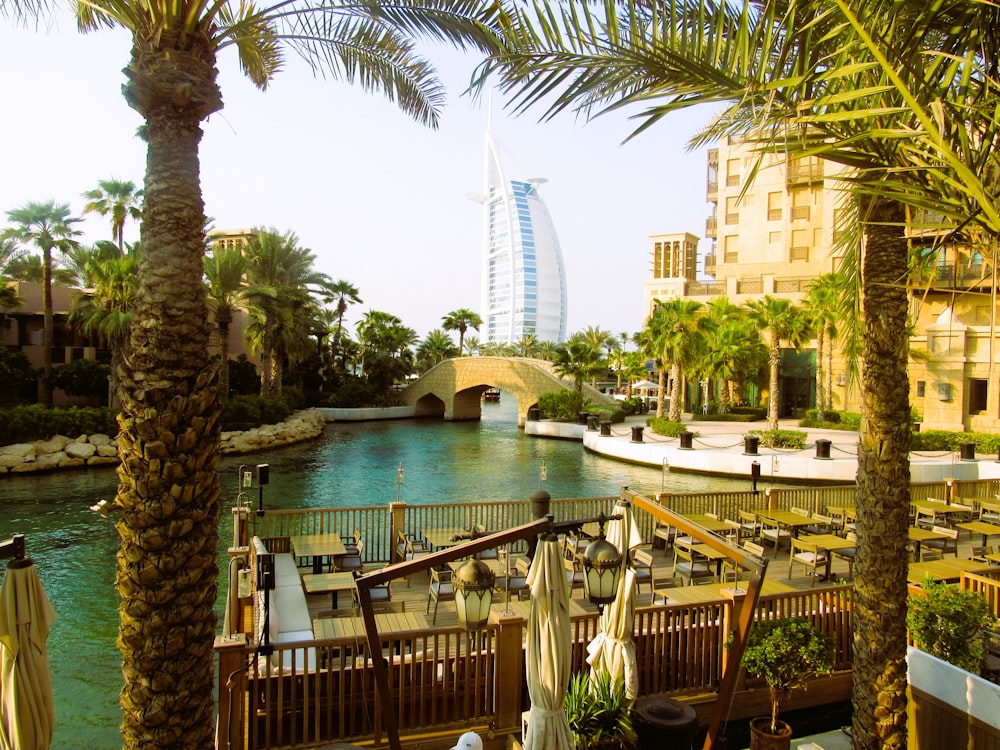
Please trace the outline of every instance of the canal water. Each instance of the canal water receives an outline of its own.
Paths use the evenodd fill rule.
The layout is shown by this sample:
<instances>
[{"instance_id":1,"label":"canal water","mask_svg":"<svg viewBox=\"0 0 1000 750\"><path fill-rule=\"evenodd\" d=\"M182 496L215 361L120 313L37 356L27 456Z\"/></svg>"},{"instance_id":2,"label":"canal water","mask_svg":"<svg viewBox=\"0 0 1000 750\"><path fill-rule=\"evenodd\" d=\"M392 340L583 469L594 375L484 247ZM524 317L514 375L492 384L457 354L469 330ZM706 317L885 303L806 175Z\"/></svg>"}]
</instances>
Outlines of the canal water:
<instances>
[{"instance_id":1,"label":"canal water","mask_svg":"<svg viewBox=\"0 0 1000 750\"><path fill-rule=\"evenodd\" d=\"M223 510L220 532L220 560L233 536L228 508L235 502L239 465L269 463L271 480L262 493L265 508L384 506L398 497L411 504L456 501L525 499L538 488L543 465L547 479L541 485L555 498L615 496L623 484L644 493L747 489L746 481L664 473L657 469L613 461L584 451L578 442L530 438L517 428L515 399L505 395L498 404L484 404L482 421L452 423L418 420L329 425L320 440L264 454L228 459L222 464ZM116 649L117 599L114 584L117 537L112 523L87 509L100 500L113 498L117 485L116 472L111 468L29 476L9 476L0 480L0 539L19 533L26 535L28 554L33 558L58 617L48 641L57 710L53 750L98 750L120 747L118 693L121 685L120 660ZM397 484L398 464L403 463L404 483Z\"/></svg>"}]
</instances>

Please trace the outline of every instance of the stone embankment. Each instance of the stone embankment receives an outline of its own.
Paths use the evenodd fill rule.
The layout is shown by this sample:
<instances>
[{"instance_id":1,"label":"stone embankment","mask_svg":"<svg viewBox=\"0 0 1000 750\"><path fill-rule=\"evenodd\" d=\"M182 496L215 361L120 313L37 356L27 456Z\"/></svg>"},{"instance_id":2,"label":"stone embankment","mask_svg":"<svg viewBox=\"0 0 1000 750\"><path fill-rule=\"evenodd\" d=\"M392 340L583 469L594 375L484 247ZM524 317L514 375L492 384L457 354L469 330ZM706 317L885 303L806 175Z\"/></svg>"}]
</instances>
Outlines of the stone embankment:
<instances>
[{"instance_id":1,"label":"stone embankment","mask_svg":"<svg viewBox=\"0 0 1000 750\"><path fill-rule=\"evenodd\" d=\"M95 434L73 438L58 435L50 439L9 445L0 447L0 475L11 473L33 473L80 468L119 463L117 442L109 435ZM221 450L224 455L253 453L314 439L322 433L326 423L325 417L314 408L297 412L284 421L273 425L265 425L245 431L223 432L221 438Z\"/></svg>"}]
</instances>

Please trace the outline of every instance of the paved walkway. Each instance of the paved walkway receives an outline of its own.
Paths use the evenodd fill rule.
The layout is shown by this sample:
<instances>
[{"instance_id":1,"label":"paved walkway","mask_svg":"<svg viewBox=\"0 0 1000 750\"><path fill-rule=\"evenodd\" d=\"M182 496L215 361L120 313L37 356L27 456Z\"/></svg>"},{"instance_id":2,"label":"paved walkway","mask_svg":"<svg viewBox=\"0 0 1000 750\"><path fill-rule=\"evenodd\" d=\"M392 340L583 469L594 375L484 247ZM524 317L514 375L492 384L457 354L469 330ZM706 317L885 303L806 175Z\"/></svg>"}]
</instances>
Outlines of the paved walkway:
<instances>
[{"instance_id":1,"label":"paved walkway","mask_svg":"<svg viewBox=\"0 0 1000 750\"><path fill-rule=\"evenodd\" d=\"M849 431L801 428L796 420L779 420L779 428L807 432L806 448L797 450L759 447L754 455L746 453L745 436L752 430L766 430L766 422L743 423L700 421L688 414L684 420L693 436L690 449L682 447L679 439L656 435L645 426L648 415L633 415L622 424L611 425L611 436L602 436L600 431L587 431L580 428L585 448L605 456L651 466L668 466L671 470L725 476L750 477L753 463L759 464L762 481L821 484L854 483L856 477L859 433ZM951 478L968 480L1000 478L1000 465L995 456L978 455L975 461L962 461L957 452L911 453L911 481L916 482L933 482ZM825 452L817 447L817 441L830 441ZM634 440L637 427L642 427L641 442Z\"/></svg>"}]
</instances>

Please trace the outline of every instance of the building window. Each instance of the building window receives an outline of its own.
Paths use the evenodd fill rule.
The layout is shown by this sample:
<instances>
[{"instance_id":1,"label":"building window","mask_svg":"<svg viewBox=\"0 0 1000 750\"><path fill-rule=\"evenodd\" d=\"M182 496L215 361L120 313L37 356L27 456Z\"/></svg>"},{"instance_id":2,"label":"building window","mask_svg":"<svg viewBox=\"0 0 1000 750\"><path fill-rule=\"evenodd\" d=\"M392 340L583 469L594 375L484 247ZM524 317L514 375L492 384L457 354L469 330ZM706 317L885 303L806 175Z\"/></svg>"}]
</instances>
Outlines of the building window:
<instances>
[{"instance_id":1,"label":"building window","mask_svg":"<svg viewBox=\"0 0 1000 750\"><path fill-rule=\"evenodd\" d=\"M779 229L778 231L770 231L768 237L769 244L780 244L782 240L782 233Z\"/></svg>"},{"instance_id":2,"label":"building window","mask_svg":"<svg viewBox=\"0 0 1000 750\"><path fill-rule=\"evenodd\" d=\"M725 237L724 248L725 255L723 260L727 263L734 263L738 262L738 245L739 235L728 235Z\"/></svg>"},{"instance_id":3,"label":"building window","mask_svg":"<svg viewBox=\"0 0 1000 750\"><path fill-rule=\"evenodd\" d=\"M985 412L987 408L988 392L988 381L985 379L976 379L974 378L969 380L969 414L976 414Z\"/></svg>"},{"instance_id":4,"label":"building window","mask_svg":"<svg viewBox=\"0 0 1000 750\"><path fill-rule=\"evenodd\" d=\"M767 217L769 221L782 220L782 215L783 193L779 191L768 192L768 213Z\"/></svg>"},{"instance_id":5,"label":"building window","mask_svg":"<svg viewBox=\"0 0 1000 750\"><path fill-rule=\"evenodd\" d=\"M740 185L740 172L741 170L739 158L729 159L728 158L726 167L727 169L726 185L730 187L736 187Z\"/></svg>"},{"instance_id":6,"label":"building window","mask_svg":"<svg viewBox=\"0 0 1000 750\"><path fill-rule=\"evenodd\" d=\"M733 197L731 196L726 198L726 203L725 224L739 224L738 202L739 203L738 197Z\"/></svg>"},{"instance_id":7,"label":"building window","mask_svg":"<svg viewBox=\"0 0 1000 750\"><path fill-rule=\"evenodd\" d=\"M925 397L926 387L926 381L917 381L916 386L916 396L920 398Z\"/></svg>"}]
</instances>

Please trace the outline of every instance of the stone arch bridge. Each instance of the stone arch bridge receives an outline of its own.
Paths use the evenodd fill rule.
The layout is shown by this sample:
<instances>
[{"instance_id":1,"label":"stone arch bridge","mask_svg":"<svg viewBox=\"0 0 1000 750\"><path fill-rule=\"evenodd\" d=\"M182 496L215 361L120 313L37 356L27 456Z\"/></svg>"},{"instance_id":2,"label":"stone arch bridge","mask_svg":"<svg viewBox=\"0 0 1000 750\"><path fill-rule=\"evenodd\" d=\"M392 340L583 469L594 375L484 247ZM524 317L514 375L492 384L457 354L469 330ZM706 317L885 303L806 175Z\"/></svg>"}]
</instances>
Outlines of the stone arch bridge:
<instances>
[{"instance_id":1,"label":"stone arch bridge","mask_svg":"<svg viewBox=\"0 0 1000 750\"><path fill-rule=\"evenodd\" d=\"M529 407L536 406L542 394L562 390L574 390L574 382L558 377L550 361L530 358L477 356L456 358L443 361L405 388L399 395L405 404L416 407L415 416L421 417L441 415L446 420L475 420L481 418L481 395L491 386L514 396L518 404L518 425L523 427ZM590 401L603 401L613 404L615 400L584 384L584 396Z\"/></svg>"}]
</instances>

